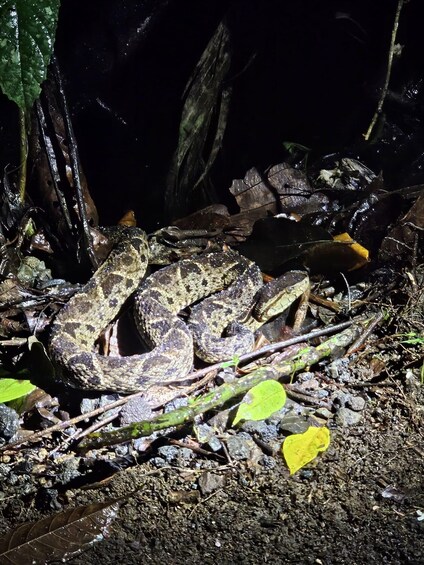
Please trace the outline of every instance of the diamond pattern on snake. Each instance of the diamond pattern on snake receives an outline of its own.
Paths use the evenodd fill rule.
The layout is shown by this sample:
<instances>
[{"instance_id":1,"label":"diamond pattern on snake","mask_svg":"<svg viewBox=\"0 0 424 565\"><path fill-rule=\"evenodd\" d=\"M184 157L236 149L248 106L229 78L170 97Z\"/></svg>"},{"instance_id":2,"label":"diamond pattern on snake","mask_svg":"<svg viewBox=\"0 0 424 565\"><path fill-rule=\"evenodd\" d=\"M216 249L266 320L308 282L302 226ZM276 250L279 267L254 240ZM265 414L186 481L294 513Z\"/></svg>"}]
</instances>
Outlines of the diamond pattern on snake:
<instances>
[{"instance_id":1,"label":"diamond pattern on snake","mask_svg":"<svg viewBox=\"0 0 424 565\"><path fill-rule=\"evenodd\" d=\"M282 280L286 287L277 299L272 287L263 285L260 269L251 261L232 250L205 254L182 260L157 271L143 281L149 258L147 235L139 228L119 228L117 232L115 244L108 257L91 278L68 302L60 311L53 322L49 350L62 379L71 386L84 390L113 391L127 394L144 390L151 386L172 384L183 380L192 368L194 354L208 362L220 362L247 352L252 348L255 330L271 317L286 308L307 289L308 283L307 274L297 271ZM152 349L146 353L122 357L104 356L94 351L94 345L101 332L118 314L125 301L134 295L134 316L136 325L144 340ZM177 313L193 303L188 324L184 323ZM222 337L228 327L230 335Z\"/></svg>"}]
</instances>

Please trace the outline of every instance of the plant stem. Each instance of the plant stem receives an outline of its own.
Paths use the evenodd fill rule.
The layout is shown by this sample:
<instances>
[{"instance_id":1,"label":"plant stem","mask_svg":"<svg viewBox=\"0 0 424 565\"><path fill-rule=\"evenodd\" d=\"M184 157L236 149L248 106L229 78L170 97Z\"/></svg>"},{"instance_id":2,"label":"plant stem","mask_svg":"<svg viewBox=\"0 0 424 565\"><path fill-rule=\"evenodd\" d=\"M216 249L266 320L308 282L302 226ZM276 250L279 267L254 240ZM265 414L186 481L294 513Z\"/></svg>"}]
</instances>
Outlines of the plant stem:
<instances>
[{"instance_id":1,"label":"plant stem","mask_svg":"<svg viewBox=\"0 0 424 565\"><path fill-rule=\"evenodd\" d=\"M21 204L24 204L25 195L27 172L27 166L28 146L27 142L26 119L26 114L24 109L19 108L19 115L20 137L20 164L18 185L19 187L19 196Z\"/></svg>"}]
</instances>

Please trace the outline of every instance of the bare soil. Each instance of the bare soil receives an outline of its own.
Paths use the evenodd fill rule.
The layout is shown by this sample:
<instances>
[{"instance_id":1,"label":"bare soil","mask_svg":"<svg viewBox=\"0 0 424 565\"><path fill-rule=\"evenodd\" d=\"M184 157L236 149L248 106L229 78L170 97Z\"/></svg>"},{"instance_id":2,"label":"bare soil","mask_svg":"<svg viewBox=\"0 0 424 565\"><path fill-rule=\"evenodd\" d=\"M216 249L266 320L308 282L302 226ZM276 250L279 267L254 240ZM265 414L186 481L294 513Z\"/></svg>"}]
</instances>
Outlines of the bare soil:
<instances>
[{"instance_id":1,"label":"bare soil","mask_svg":"<svg viewBox=\"0 0 424 565\"><path fill-rule=\"evenodd\" d=\"M170 466L156 467L150 462L115 473L108 481L84 490L77 488L62 493L60 499L67 506L75 506L112 499L133 493L123 504L107 538L71 560L71 564L144 563L267 563L271 564L294 563L342 564L379 563L391 564L404 563L419 564L424 562L423 521L419 520L424 507L424 468L422 423L424 390L416 380L402 381L399 377L392 386L366 392L367 403L360 424L353 427L332 426L331 447L313 465L290 477L281 458L272 470L251 461L222 463L197 455L187 467ZM1 530L5 532L13 525L51 514L51 509L41 513L34 497L11 497L2 500ZM224 479L218 488L209 495L199 494L198 479L206 470Z\"/></svg>"}]
</instances>

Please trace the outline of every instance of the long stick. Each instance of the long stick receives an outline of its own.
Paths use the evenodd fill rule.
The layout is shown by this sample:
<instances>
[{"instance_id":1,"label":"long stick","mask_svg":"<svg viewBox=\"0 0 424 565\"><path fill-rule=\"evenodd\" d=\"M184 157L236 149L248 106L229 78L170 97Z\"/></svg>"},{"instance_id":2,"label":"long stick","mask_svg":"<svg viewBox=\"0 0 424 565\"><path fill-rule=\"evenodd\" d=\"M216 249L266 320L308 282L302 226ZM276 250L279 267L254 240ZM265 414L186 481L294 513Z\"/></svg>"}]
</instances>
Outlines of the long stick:
<instances>
[{"instance_id":1,"label":"long stick","mask_svg":"<svg viewBox=\"0 0 424 565\"><path fill-rule=\"evenodd\" d=\"M221 406L233 398L248 392L252 387L265 380L277 380L293 375L297 372L349 346L357 337L362 329L360 325L355 324L341 333L331 337L317 347L307 346L299 352L291 359L265 367L261 367L231 383L226 383L216 388L188 405L168 413L162 414L152 420L137 422L112 432L102 432L90 434L78 447L84 449L98 448L104 446L133 440L173 426L181 425L193 420L198 415Z\"/></svg>"}]
</instances>

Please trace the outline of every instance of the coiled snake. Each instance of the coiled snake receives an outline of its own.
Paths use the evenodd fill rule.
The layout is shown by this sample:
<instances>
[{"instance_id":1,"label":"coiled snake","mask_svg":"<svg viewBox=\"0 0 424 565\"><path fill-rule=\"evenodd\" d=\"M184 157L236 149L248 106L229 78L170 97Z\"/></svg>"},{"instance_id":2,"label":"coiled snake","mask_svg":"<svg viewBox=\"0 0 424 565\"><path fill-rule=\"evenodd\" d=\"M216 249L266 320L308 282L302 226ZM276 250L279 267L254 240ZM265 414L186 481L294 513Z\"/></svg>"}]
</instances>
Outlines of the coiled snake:
<instances>
[{"instance_id":1,"label":"coiled snake","mask_svg":"<svg viewBox=\"0 0 424 565\"><path fill-rule=\"evenodd\" d=\"M149 252L146 234L138 228L122 228L109 256L83 288L73 296L57 315L53 324L49 348L52 359L59 368L63 379L75 388L132 393L158 385L164 385L183 380L191 369L193 361L193 335L196 354L207 361L225 360L248 351L253 343L253 332L236 322L232 324L233 336L221 338L222 331L232 322L246 318L256 295L263 285L260 270L255 264L233 251L206 254L178 262L156 272L141 283L148 264ZM135 292L134 303L136 325L152 350L144 354L118 357L104 356L93 351L94 342L110 321L116 317L126 299ZM185 307L211 294L218 292L193 308L188 326L176 315ZM295 293L292 286L289 304L305 290L305 282L300 282ZM253 317L248 324L254 329L264 322Z\"/></svg>"}]
</instances>

